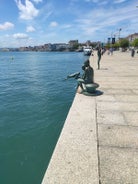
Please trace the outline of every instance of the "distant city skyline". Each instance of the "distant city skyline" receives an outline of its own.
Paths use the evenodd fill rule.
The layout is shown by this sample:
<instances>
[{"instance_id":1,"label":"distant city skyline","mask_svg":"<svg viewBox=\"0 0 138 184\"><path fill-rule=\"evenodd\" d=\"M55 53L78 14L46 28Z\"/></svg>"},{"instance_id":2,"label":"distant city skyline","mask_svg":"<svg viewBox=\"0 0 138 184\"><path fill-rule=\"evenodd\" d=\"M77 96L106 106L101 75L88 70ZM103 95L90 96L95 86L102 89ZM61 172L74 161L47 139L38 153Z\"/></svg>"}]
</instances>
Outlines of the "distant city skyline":
<instances>
[{"instance_id":1,"label":"distant city skyline","mask_svg":"<svg viewBox=\"0 0 138 184\"><path fill-rule=\"evenodd\" d=\"M128 35L133 33L138 32L138 10L137 8L138 4L137 0L102 0L104 1L98 0L57 0L59 1L51 0L10 0L7 2L4 0L0 0L0 10L1 14L0 23L0 47L18 47L27 46L42 45L46 43L68 43L68 41L76 39L82 42L86 42L86 40L106 42L108 37L124 37Z\"/></svg>"}]
</instances>

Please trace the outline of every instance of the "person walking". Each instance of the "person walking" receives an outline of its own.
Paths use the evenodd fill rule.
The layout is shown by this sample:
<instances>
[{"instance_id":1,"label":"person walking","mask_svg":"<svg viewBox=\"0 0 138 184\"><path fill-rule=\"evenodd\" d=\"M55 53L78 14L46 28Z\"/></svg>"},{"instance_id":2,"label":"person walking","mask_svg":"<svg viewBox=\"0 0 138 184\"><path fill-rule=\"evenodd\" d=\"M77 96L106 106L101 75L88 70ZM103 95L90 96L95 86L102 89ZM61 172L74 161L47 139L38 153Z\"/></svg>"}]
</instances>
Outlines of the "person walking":
<instances>
[{"instance_id":1,"label":"person walking","mask_svg":"<svg viewBox=\"0 0 138 184\"><path fill-rule=\"evenodd\" d=\"M97 60L98 67L98 71L100 68L100 62L102 53L101 52L101 48L99 47L98 46L97 50L98 62Z\"/></svg>"},{"instance_id":2,"label":"person walking","mask_svg":"<svg viewBox=\"0 0 138 184\"><path fill-rule=\"evenodd\" d=\"M131 57L134 57L135 53L135 51L133 47L131 50Z\"/></svg>"}]
</instances>

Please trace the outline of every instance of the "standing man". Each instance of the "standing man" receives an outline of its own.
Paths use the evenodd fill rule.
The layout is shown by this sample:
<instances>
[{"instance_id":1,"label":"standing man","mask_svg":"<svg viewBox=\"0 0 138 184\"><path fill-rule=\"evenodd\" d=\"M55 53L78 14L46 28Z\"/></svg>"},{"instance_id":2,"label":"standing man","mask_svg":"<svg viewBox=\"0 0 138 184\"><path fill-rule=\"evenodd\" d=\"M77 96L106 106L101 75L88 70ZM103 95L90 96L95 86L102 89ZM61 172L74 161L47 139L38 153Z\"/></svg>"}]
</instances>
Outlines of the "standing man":
<instances>
[{"instance_id":1,"label":"standing man","mask_svg":"<svg viewBox=\"0 0 138 184\"><path fill-rule=\"evenodd\" d=\"M101 48L99 47L98 46L97 50L98 62L97 60L98 65L98 69L100 69L100 62L102 53L101 52Z\"/></svg>"},{"instance_id":2,"label":"standing man","mask_svg":"<svg viewBox=\"0 0 138 184\"><path fill-rule=\"evenodd\" d=\"M135 51L133 47L131 50L131 57L134 57L135 53Z\"/></svg>"}]
</instances>

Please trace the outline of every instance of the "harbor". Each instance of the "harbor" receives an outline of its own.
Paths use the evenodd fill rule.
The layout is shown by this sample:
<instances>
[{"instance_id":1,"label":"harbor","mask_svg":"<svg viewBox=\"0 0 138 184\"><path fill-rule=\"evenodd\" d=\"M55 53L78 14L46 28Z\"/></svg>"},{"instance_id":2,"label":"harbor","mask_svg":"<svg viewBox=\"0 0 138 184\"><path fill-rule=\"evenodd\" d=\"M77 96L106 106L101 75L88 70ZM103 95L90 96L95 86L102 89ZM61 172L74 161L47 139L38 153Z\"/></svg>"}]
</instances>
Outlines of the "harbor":
<instances>
[{"instance_id":1,"label":"harbor","mask_svg":"<svg viewBox=\"0 0 138 184\"><path fill-rule=\"evenodd\" d=\"M130 52L125 52L115 51L112 56L106 53L102 56L101 61L100 70L97 70L97 56L95 51L93 56L90 56L90 63L94 70L94 81L99 84L99 89L103 94L96 96L88 96L77 93L76 94L68 114L64 125L47 169L41 184L118 184L138 184L138 53L132 59Z\"/></svg>"}]
</instances>

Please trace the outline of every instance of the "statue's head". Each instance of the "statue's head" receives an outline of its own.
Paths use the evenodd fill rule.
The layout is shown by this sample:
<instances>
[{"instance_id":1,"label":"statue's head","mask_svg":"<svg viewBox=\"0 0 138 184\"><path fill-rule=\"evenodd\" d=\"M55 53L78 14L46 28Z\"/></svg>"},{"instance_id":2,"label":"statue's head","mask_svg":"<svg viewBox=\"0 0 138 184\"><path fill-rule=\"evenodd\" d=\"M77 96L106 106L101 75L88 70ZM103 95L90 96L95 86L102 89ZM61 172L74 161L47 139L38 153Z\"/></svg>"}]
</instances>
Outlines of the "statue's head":
<instances>
[{"instance_id":1,"label":"statue's head","mask_svg":"<svg viewBox=\"0 0 138 184\"><path fill-rule=\"evenodd\" d=\"M89 66L89 59L88 59L84 62L84 66L87 67Z\"/></svg>"},{"instance_id":2,"label":"statue's head","mask_svg":"<svg viewBox=\"0 0 138 184\"><path fill-rule=\"evenodd\" d=\"M85 65L83 65L82 68L82 70L85 70Z\"/></svg>"}]
</instances>

